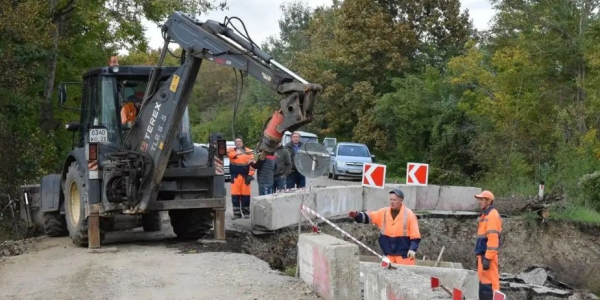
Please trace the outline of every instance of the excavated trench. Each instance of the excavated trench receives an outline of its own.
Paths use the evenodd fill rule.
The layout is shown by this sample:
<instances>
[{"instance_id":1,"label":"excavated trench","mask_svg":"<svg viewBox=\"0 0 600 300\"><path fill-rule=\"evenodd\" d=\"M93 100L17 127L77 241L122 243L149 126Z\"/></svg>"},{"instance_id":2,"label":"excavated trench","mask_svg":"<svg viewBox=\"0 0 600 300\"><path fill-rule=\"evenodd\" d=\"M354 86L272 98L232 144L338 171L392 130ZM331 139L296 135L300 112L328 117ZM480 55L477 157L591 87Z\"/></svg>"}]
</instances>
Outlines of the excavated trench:
<instances>
[{"instance_id":1,"label":"excavated trench","mask_svg":"<svg viewBox=\"0 0 600 300\"><path fill-rule=\"evenodd\" d=\"M518 274L530 270L532 266L540 266L552 272L552 280L564 284L563 288L586 289L600 295L600 271L598 263L600 259L600 226L589 225L550 220L541 224L537 221L519 218L505 218L503 222L503 231L501 238L500 267L501 273L507 273L504 278L513 278L512 274ZM418 258L436 259L442 247L445 246L442 260L462 263L464 268L475 269L475 260L473 252L476 233L477 220L473 218L455 216L446 218L420 218L419 223L422 239L418 253ZM245 232L227 231L228 240L227 244L214 244L202 245L191 243L179 246L182 253L193 253L213 251L237 252L253 255L269 263L272 268L292 274L296 264L298 231L295 227L269 234L257 236ZM371 225L362 225L344 220L336 222L338 226L380 253L380 249L377 243L379 231ZM503 283L512 299L574 299L569 296L554 295L550 296L538 296L523 287L520 281L512 281L516 284ZM326 224L320 224L322 232L352 242L348 238ZM366 250L361 248L361 255L372 255ZM310 227L303 227L301 232L310 232ZM551 287L548 277L547 287Z\"/></svg>"}]
</instances>

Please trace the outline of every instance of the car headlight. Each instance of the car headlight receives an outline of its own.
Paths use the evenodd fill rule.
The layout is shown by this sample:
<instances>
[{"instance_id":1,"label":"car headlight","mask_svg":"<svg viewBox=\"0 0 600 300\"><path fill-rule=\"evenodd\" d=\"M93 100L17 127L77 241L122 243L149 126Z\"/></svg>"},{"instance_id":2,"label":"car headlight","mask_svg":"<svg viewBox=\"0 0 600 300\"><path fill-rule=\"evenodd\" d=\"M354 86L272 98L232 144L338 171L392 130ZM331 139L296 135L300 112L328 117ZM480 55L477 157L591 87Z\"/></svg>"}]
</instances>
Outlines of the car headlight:
<instances>
[{"instance_id":1,"label":"car headlight","mask_svg":"<svg viewBox=\"0 0 600 300\"><path fill-rule=\"evenodd\" d=\"M339 167L341 167L345 166L345 163L341 161L336 161L336 165Z\"/></svg>"}]
</instances>

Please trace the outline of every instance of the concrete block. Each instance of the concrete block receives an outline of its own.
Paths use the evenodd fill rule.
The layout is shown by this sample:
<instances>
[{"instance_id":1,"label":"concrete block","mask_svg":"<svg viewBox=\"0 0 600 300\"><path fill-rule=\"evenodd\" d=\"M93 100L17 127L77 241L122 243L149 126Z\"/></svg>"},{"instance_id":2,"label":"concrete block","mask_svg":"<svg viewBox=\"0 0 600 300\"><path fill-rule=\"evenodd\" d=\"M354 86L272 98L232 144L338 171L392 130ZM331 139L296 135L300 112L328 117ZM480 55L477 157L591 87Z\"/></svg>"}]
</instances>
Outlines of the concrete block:
<instances>
[{"instance_id":1,"label":"concrete block","mask_svg":"<svg viewBox=\"0 0 600 300\"><path fill-rule=\"evenodd\" d=\"M451 186L442 186L440 189L438 206L437 204L436 209L439 210L466 211L478 211L478 203L476 198L474 198L474 195L481 193L482 189L475 187Z\"/></svg>"},{"instance_id":2,"label":"concrete block","mask_svg":"<svg viewBox=\"0 0 600 300\"><path fill-rule=\"evenodd\" d=\"M430 286L430 278L413 272L408 268L400 268L393 270L380 268L378 264L361 264L361 273L364 278L364 300L416 300L449 299L449 296L442 290L433 291Z\"/></svg>"},{"instance_id":3,"label":"concrete block","mask_svg":"<svg viewBox=\"0 0 600 300\"><path fill-rule=\"evenodd\" d=\"M320 188L315 190L316 196L316 204L317 212L327 218L334 217L346 216L350 210L361 210L363 206L362 190L362 186L337 186L335 187L330 187Z\"/></svg>"},{"instance_id":4,"label":"concrete block","mask_svg":"<svg viewBox=\"0 0 600 300\"><path fill-rule=\"evenodd\" d=\"M357 245L342 240L326 234L313 234L306 233L300 235L298 252L300 256L299 269L301 279L316 293L323 299L330 300L338 299L359 300L361 293L361 287L359 275L359 250Z\"/></svg>"},{"instance_id":5,"label":"concrete block","mask_svg":"<svg viewBox=\"0 0 600 300\"><path fill-rule=\"evenodd\" d=\"M250 205L251 215L251 224L253 229L258 230L263 230L272 231L288 227L298 223L300 205L303 203L310 208L315 209L314 195L306 193L285 193L274 195L267 195L253 198Z\"/></svg>"},{"instance_id":6,"label":"concrete block","mask_svg":"<svg viewBox=\"0 0 600 300\"><path fill-rule=\"evenodd\" d=\"M405 269L413 273L424 276L429 283L432 276L439 278L442 285L443 285L450 289L455 288L460 288L468 299L478 299L478 291L479 285L477 272L465 269L437 267L437 268L425 266L415 266L393 265L399 269ZM361 272L365 273L368 268L374 268L380 265L379 263L361 262Z\"/></svg>"},{"instance_id":7,"label":"concrete block","mask_svg":"<svg viewBox=\"0 0 600 300\"><path fill-rule=\"evenodd\" d=\"M386 184L384 189L380 189L364 187L363 190L363 210L371 210L369 211L377 210L381 208L389 206L389 192L394 189L398 188L402 190L405 196L404 200L404 204L411 209L414 209L416 202L416 186L408 186L404 184Z\"/></svg>"}]
</instances>

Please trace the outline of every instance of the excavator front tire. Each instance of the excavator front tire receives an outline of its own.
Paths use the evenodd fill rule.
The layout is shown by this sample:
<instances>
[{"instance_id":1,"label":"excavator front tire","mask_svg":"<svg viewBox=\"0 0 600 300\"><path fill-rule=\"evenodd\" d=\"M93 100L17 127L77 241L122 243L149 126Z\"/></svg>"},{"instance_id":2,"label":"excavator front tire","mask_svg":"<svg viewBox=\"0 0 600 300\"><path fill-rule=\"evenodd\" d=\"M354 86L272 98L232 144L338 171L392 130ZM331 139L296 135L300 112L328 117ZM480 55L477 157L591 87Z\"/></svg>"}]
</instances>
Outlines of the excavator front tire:
<instances>
[{"instance_id":1,"label":"excavator front tire","mask_svg":"<svg viewBox=\"0 0 600 300\"><path fill-rule=\"evenodd\" d=\"M85 247L88 245L88 222L84 210L87 199L87 187L85 183L84 171L78 162L73 162L69 168L63 187L63 191L65 198L65 216L69 235L75 245ZM108 222L102 218L100 218L100 237L101 243L104 238L108 226Z\"/></svg>"},{"instance_id":2,"label":"excavator front tire","mask_svg":"<svg viewBox=\"0 0 600 300\"><path fill-rule=\"evenodd\" d=\"M199 239L207 236L212 228L214 220L214 209L187 209L185 210L173 210L169 211L169 216L174 233L176 234L178 239Z\"/></svg>"}]
</instances>

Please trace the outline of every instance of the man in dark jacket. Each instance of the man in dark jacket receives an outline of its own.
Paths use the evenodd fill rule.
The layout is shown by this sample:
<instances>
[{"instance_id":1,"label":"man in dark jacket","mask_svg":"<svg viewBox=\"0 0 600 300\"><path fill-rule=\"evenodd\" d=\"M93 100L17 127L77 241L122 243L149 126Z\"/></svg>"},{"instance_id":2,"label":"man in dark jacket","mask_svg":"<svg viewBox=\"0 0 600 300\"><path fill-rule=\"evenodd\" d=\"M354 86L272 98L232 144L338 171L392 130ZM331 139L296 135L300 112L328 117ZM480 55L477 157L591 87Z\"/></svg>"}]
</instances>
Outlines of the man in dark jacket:
<instances>
[{"instance_id":1,"label":"man in dark jacket","mask_svg":"<svg viewBox=\"0 0 600 300\"><path fill-rule=\"evenodd\" d=\"M297 132L293 132L291 137L292 141L285 146L289 152L291 156L292 166L292 171L287 177L286 183L286 187L290 189L297 188L305 188L305 176L300 173L297 169L295 165L295 155L302 146L303 145L300 141L300 134Z\"/></svg>"},{"instance_id":2,"label":"man in dark jacket","mask_svg":"<svg viewBox=\"0 0 600 300\"><path fill-rule=\"evenodd\" d=\"M271 194L273 186L276 158L274 155L267 155L265 160L260 160L257 162L253 162L249 165L253 168L257 170L257 182L259 186L259 196Z\"/></svg>"},{"instance_id":3,"label":"man in dark jacket","mask_svg":"<svg viewBox=\"0 0 600 300\"><path fill-rule=\"evenodd\" d=\"M290 154L286 148L285 149L280 141L274 154L276 158L276 165L273 188L273 192L280 190L285 190L286 186L286 178L292 171L293 162L292 162Z\"/></svg>"}]
</instances>

